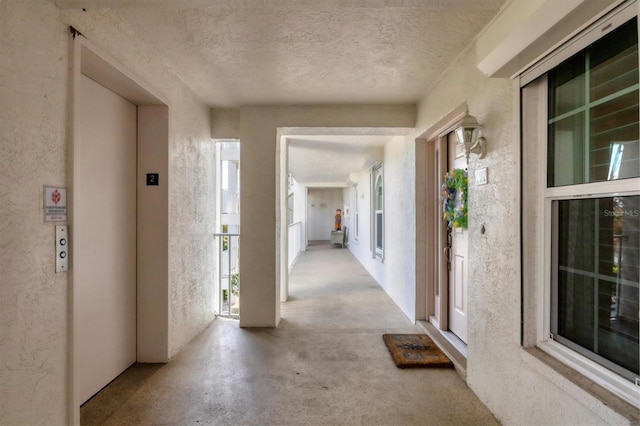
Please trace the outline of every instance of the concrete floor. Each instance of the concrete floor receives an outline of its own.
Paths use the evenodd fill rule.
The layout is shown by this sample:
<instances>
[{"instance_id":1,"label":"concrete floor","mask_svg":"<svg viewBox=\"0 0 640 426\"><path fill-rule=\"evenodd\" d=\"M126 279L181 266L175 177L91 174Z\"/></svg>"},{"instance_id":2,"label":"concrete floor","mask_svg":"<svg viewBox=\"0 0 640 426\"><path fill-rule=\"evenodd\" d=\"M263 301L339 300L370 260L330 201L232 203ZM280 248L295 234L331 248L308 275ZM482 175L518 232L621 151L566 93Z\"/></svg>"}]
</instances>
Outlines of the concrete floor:
<instances>
[{"instance_id":1,"label":"concrete floor","mask_svg":"<svg viewBox=\"0 0 640 426\"><path fill-rule=\"evenodd\" d=\"M250 425L486 425L499 423L453 369L424 369L402 370L395 367L382 340L382 333L404 333L421 332L404 315L364 269L346 249L333 249L327 243L310 246L310 250L301 254L291 274L289 301L282 305L282 321L278 329L240 329L236 321L217 319L166 365L135 364L81 408L82 424L179 424Z\"/></svg>"}]
</instances>

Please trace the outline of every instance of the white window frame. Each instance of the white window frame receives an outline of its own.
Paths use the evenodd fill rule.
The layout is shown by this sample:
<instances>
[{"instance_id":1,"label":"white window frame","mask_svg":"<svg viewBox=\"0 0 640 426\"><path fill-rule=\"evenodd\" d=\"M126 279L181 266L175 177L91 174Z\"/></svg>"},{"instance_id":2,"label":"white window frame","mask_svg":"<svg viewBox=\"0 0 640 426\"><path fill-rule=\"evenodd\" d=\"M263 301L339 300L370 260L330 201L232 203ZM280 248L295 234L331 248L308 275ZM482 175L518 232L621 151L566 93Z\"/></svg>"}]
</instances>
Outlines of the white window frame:
<instances>
[{"instance_id":1,"label":"white window frame","mask_svg":"<svg viewBox=\"0 0 640 426\"><path fill-rule=\"evenodd\" d=\"M375 258L384 259L384 244L385 240L384 235L384 198L384 177L383 164L380 163L373 166L371 170L371 246L372 256ZM381 210L377 208L378 201L377 190L376 192L378 179L381 181L382 193L382 199L383 205ZM379 216L382 222L380 238L382 239L381 247L378 247L378 231L377 222Z\"/></svg>"},{"instance_id":2,"label":"white window frame","mask_svg":"<svg viewBox=\"0 0 640 426\"><path fill-rule=\"evenodd\" d=\"M523 234L527 246L526 239L534 243L535 265L542 265L542 274L538 275L535 283L524 283L536 286L536 346L633 405L640 408L640 380L636 379L635 384L553 339L551 335L551 292L553 227L552 205L555 200L596 198L618 196L640 195L640 178L627 179L547 188L547 168L548 124L545 119L539 130L537 168L538 172L535 178L536 192L534 205L530 206L536 227L541 235ZM564 61L639 14L636 1L629 1L595 23L566 44L550 54L519 77L521 88L543 75ZM547 107L548 85L546 80L543 85L544 90L538 93L544 98L538 103L538 117L547 117ZM532 178L522 175L525 181Z\"/></svg>"},{"instance_id":3,"label":"white window frame","mask_svg":"<svg viewBox=\"0 0 640 426\"><path fill-rule=\"evenodd\" d=\"M541 309L538 313L538 318L542 320L542 326L538 335L538 346L543 350L634 405L640 407L640 381L636 380L636 385L585 356L554 340L551 333L551 278L553 270L552 259L553 218L552 205L553 201L579 198L583 199L619 196L640 195L640 177L621 181L592 183L572 186L577 192L571 192L568 187L545 188L543 201L544 243L539 249L539 254L544 261L544 281L541 287L542 293L539 297L539 305ZM539 165L546 171L546 155L543 163Z\"/></svg>"}]
</instances>

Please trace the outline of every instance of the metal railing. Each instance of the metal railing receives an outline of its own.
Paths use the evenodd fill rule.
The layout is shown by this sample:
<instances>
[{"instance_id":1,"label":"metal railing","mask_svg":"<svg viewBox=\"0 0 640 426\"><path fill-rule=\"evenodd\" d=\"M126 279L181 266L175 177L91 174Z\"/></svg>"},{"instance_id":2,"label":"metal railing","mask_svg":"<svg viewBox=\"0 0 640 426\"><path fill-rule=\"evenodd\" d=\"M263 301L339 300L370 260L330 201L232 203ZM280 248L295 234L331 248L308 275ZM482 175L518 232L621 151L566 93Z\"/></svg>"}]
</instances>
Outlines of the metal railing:
<instances>
[{"instance_id":1,"label":"metal railing","mask_svg":"<svg viewBox=\"0 0 640 426\"><path fill-rule=\"evenodd\" d=\"M240 306L239 291L240 286L239 265L239 238L240 234L230 233L213 234L218 243L218 280L217 284L218 294L218 316L238 319Z\"/></svg>"}]
</instances>

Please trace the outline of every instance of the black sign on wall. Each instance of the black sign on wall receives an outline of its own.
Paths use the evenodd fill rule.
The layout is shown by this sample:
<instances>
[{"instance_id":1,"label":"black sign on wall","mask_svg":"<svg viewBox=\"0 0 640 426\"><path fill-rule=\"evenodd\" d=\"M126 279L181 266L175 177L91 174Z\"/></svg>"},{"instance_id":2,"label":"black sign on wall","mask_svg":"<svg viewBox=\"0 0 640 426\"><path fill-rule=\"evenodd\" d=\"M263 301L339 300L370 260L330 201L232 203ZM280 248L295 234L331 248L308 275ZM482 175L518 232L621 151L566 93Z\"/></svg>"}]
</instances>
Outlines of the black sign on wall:
<instances>
[{"instance_id":1,"label":"black sign on wall","mask_svg":"<svg viewBox=\"0 0 640 426\"><path fill-rule=\"evenodd\" d=\"M149 186L158 186L159 184L159 174L157 173L147 173L146 176L146 185Z\"/></svg>"}]
</instances>

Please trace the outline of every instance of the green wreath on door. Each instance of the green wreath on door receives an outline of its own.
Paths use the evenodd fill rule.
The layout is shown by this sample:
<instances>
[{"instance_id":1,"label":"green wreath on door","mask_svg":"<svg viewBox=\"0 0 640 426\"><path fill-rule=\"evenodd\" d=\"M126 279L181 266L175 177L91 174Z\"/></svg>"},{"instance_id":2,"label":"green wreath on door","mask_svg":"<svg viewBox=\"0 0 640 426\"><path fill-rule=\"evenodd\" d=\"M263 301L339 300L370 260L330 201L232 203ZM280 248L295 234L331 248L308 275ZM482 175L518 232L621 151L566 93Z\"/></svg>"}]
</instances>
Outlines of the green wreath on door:
<instances>
[{"instance_id":1,"label":"green wreath on door","mask_svg":"<svg viewBox=\"0 0 640 426\"><path fill-rule=\"evenodd\" d=\"M468 210L467 206L468 190L468 181L467 172L463 169L454 169L444 175L444 181L441 188L441 199L443 206L443 218L447 220L448 227L467 229L468 225Z\"/></svg>"}]
</instances>

